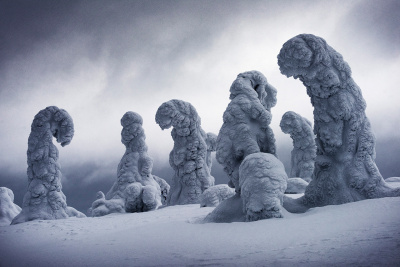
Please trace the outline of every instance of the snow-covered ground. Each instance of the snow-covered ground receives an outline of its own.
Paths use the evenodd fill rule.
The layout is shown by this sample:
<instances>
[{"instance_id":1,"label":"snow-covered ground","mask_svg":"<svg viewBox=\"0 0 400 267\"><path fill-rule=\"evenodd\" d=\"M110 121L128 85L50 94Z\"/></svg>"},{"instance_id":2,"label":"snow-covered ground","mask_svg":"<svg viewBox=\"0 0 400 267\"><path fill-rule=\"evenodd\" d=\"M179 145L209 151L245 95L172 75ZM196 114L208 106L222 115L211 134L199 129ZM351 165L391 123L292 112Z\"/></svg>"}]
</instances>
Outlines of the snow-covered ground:
<instances>
[{"instance_id":1,"label":"snow-covered ground","mask_svg":"<svg viewBox=\"0 0 400 267\"><path fill-rule=\"evenodd\" d=\"M172 206L149 212L128 214L111 214L103 217L87 218L73 218L47 221L41 220L0 227L0 266L330 266L400 266L400 198L384 198L312 209L303 214L290 214L284 210L284 219L271 219L248 223L210 223L206 224L198 223L214 208L201 208L197 205Z\"/></svg>"}]
</instances>

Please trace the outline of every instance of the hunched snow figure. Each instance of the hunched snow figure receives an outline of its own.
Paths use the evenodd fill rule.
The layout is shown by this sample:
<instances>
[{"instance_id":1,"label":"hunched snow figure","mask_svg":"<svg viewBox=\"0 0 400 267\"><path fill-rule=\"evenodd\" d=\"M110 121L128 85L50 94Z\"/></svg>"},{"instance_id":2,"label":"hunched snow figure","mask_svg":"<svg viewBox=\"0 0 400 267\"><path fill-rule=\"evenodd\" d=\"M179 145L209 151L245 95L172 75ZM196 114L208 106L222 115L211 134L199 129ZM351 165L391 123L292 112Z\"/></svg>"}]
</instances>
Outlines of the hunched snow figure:
<instances>
[{"instance_id":1,"label":"hunched snow figure","mask_svg":"<svg viewBox=\"0 0 400 267\"><path fill-rule=\"evenodd\" d=\"M217 149L216 156L217 160L224 168L230 179L229 185L235 188L238 193L240 191L239 180L239 167L244 158L252 153L263 152L272 154L276 154L275 140L273 132L269 126L272 116L269 110L276 105L276 89L268 83L264 75L257 71L250 71L239 74L233 83L230 88L230 97L231 101L223 115L223 125L220 130L217 140Z\"/></svg>"},{"instance_id":2,"label":"hunched snow figure","mask_svg":"<svg viewBox=\"0 0 400 267\"><path fill-rule=\"evenodd\" d=\"M131 212L142 212L156 209L162 205L162 196L168 189L168 184L161 178L152 175L153 159L146 154L148 149L145 140L145 136L142 117L137 113L128 110L121 119L121 124L123 127L121 134L121 142L126 146L126 150L118 166L117 178L109 192L105 195L100 191L97 195L97 200L93 202L92 206L88 213L92 216L102 216L110 213ZM163 185L163 193L161 190L159 183Z\"/></svg>"},{"instance_id":3,"label":"hunched snow figure","mask_svg":"<svg viewBox=\"0 0 400 267\"><path fill-rule=\"evenodd\" d=\"M305 118L296 113L292 111L287 111L283 116L280 123L280 127L284 133L289 134L293 141L293 149L291 153L291 169L289 177L299 177L303 179L309 183L311 181L311 177L313 173L316 154L315 136L313 132L311 122Z\"/></svg>"},{"instance_id":4,"label":"hunched snow figure","mask_svg":"<svg viewBox=\"0 0 400 267\"><path fill-rule=\"evenodd\" d=\"M156 113L155 120L162 130L172 127L171 135L174 141L174 146L169 156L169 162L174 171L173 182L171 186L167 201L168 206L169 205L195 204L200 202L199 196L208 188L214 185L214 178L211 174L210 165L211 167L211 159L208 153L213 148L208 148L207 143L207 135L201 127L201 120L195 109L190 103L180 100L173 99L162 104L158 109Z\"/></svg>"},{"instance_id":5,"label":"hunched snow figure","mask_svg":"<svg viewBox=\"0 0 400 267\"><path fill-rule=\"evenodd\" d=\"M20 213L21 209L18 205L14 204L14 195L12 190L6 187L0 187L0 226L10 225L11 221Z\"/></svg>"},{"instance_id":6,"label":"hunched snow figure","mask_svg":"<svg viewBox=\"0 0 400 267\"><path fill-rule=\"evenodd\" d=\"M283 164L274 155L266 153L253 153L245 158L240 166L239 171L241 194L241 198L243 202L243 211L246 216L246 221L254 221L271 218L282 218L281 209L283 198L287 185L287 176Z\"/></svg>"},{"instance_id":7,"label":"hunched snow figure","mask_svg":"<svg viewBox=\"0 0 400 267\"><path fill-rule=\"evenodd\" d=\"M285 208L293 212L302 212L311 207L346 203L365 199L395 196L400 196L400 188L393 188L384 181L375 163L375 139L368 119L365 114L366 104L360 89L351 77L351 70L348 64L343 60L342 56L326 43L325 39L309 34L301 34L291 39L284 44L278 56L278 62L281 73L289 77L299 78L307 88L307 92L314 107L314 132L316 136L317 153L313 177L303 197L297 200L285 199Z\"/></svg>"},{"instance_id":8,"label":"hunched snow figure","mask_svg":"<svg viewBox=\"0 0 400 267\"><path fill-rule=\"evenodd\" d=\"M62 191L61 180L62 176L58 159L58 150L52 142L53 135L63 147L71 142L74 134L74 127L72 118L66 111L55 106L51 106L42 110L35 116L31 126L31 132L28 141L27 161L28 165L27 173L28 175L28 190L23 199L22 209L20 213L13 219L12 224L16 224L37 219L46 220L67 218L72 216L81 217L86 217L84 214L71 207L67 207L66 198Z\"/></svg>"},{"instance_id":9,"label":"hunched snow figure","mask_svg":"<svg viewBox=\"0 0 400 267\"><path fill-rule=\"evenodd\" d=\"M235 190L227 185L228 184L218 184L220 185L215 185L210 187L204 191L200 197L200 207L215 207L219 205L219 203L235 195Z\"/></svg>"},{"instance_id":10,"label":"hunched snow figure","mask_svg":"<svg viewBox=\"0 0 400 267\"><path fill-rule=\"evenodd\" d=\"M239 183L241 191L223 201L210 213L206 216L203 222L223 223L253 221L272 218L282 218L281 208L288 179L283 165L273 154L259 152L248 155L243 161L239 168Z\"/></svg>"}]
</instances>

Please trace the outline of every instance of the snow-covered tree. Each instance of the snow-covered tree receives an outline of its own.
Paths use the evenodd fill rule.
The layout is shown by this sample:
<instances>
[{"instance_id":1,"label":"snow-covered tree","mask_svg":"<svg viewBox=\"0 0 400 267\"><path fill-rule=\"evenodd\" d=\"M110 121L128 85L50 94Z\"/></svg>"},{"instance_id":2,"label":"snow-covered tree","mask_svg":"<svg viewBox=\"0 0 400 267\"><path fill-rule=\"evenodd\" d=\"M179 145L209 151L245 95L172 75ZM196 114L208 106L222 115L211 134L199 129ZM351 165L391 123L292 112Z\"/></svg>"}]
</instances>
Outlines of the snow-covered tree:
<instances>
[{"instance_id":1,"label":"snow-covered tree","mask_svg":"<svg viewBox=\"0 0 400 267\"><path fill-rule=\"evenodd\" d=\"M214 177L211 176L211 159L208 153L213 150L207 146L207 135L201 127L201 120L196 110L190 103L180 100L173 99L164 103L158 108L155 119L162 130L172 127L171 135L174 141L174 146L169 156L169 162L174 171L173 181L171 185L170 193L167 200L167 205L193 204L200 203L199 196L208 188L214 185Z\"/></svg>"},{"instance_id":2,"label":"snow-covered tree","mask_svg":"<svg viewBox=\"0 0 400 267\"><path fill-rule=\"evenodd\" d=\"M308 182L310 181L314 169L314 165L316 154L315 136L313 132L311 122L305 118L296 113L292 111L288 111L283 115L280 123L280 127L284 133L289 134L293 141L293 149L291 153L291 169L289 177L299 177L303 179Z\"/></svg>"},{"instance_id":3,"label":"snow-covered tree","mask_svg":"<svg viewBox=\"0 0 400 267\"><path fill-rule=\"evenodd\" d=\"M126 146L126 150L118 166L117 179L109 191L105 196L102 192L98 192L97 197L89 211L90 216L102 216L110 213L127 212L142 212L156 209L162 205L162 199L169 189L169 185L161 178L152 175L153 161L147 152L148 148L145 142L145 135L143 127L143 118L137 113L128 110L121 119L121 124L123 127L121 134L121 142ZM162 185L162 190L159 186Z\"/></svg>"},{"instance_id":4,"label":"snow-covered tree","mask_svg":"<svg viewBox=\"0 0 400 267\"><path fill-rule=\"evenodd\" d=\"M272 116L269 110L276 105L276 89L268 83L264 75L257 71L247 71L249 72L240 73L230 87L230 97L231 101L228 106L223 115L223 124L220 130L217 140L217 147L216 158L230 178L230 185L234 187L238 193L240 191L239 182L239 167L244 158L253 153L262 152L276 154L275 138L272 130L269 126Z\"/></svg>"},{"instance_id":5,"label":"snow-covered tree","mask_svg":"<svg viewBox=\"0 0 400 267\"><path fill-rule=\"evenodd\" d=\"M53 137L64 147L70 143L74 134L74 127L72 118L66 111L55 106L51 106L42 110L35 116L31 126L31 132L28 141L27 161L28 165L28 189L24 196L21 212L13 219L12 224L16 224L37 219L46 220L67 218L72 216L85 217L84 214L71 207L67 207L66 198L62 191L61 179L62 177L60 164L58 162L59 151L52 142Z\"/></svg>"},{"instance_id":6,"label":"snow-covered tree","mask_svg":"<svg viewBox=\"0 0 400 267\"><path fill-rule=\"evenodd\" d=\"M316 136L317 153L313 177L302 198L295 200L289 199L285 200L285 208L294 212L302 212L310 207L339 204L366 199L394 196L400 196L400 188L394 188L384 181L375 162L375 140L370 123L365 113L366 103L358 86L351 77L351 69L340 54L327 44L324 39L310 34L301 34L287 41L283 46L278 56L278 63L282 74L300 80L306 88L314 109L314 132Z\"/></svg>"}]
</instances>

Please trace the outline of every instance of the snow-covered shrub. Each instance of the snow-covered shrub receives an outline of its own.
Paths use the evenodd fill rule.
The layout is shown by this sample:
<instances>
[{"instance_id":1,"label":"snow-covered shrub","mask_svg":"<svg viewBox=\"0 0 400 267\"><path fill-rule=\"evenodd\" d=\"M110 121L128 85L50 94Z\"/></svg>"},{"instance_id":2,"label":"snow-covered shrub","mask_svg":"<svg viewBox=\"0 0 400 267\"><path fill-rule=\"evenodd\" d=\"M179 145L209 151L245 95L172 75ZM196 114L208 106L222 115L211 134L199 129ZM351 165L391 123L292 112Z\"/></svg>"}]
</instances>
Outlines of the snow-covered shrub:
<instances>
[{"instance_id":1,"label":"snow-covered shrub","mask_svg":"<svg viewBox=\"0 0 400 267\"><path fill-rule=\"evenodd\" d=\"M164 103L158 108L155 119L162 130L172 127L171 135L174 141L174 147L170 153L169 160L171 166L174 170L173 182L171 186L167 201L167 205L193 204L199 203L199 196L208 188L214 185L214 177L210 175L211 158L207 153L213 150L207 146L207 135L201 127L201 120L195 109L190 103L180 100L173 99Z\"/></svg>"},{"instance_id":2,"label":"snow-covered shrub","mask_svg":"<svg viewBox=\"0 0 400 267\"><path fill-rule=\"evenodd\" d=\"M14 195L12 190L6 187L0 187L0 226L10 225L10 224L14 217L18 215L20 213L21 209L18 205L14 204Z\"/></svg>"},{"instance_id":3,"label":"snow-covered shrub","mask_svg":"<svg viewBox=\"0 0 400 267\"><path fill-rule=\"evenodd\" d=\"M285 200L287 209L296 212L304 211L310 207L344 203L366 199L393 196L400 196L400 188L393 188L384 181L375 162L375 138L372 132L370 123L365 112L366 104L359 87L352 79L350 66L343 59L342 55L329 46L324 39L310 34L301 34L287 41L283 46L278 56L278 62L281 73L287 76L300 79L306 88L314 109L314 132L316 136L317 154L314 173L311 181L306 190L304 197L296 200Z\"/></svg>"},{"instance_id":4,"label":"snow-covered shrub","mask_svg":"<svg viewBox=\"0 0 400 267\"><path fill-rule=\"evenodd\" d=\"M60 166L58 162L58 150L52 142L53 136L63 147L70 143L74 134L74 127L72 118L66 111L55 106L51 106L42 110L35 116L31 126L31 132L28 141L27 161L28 165L28 189L23 199L22 209L20 213L13 219L12 224L16 224L37 219L46 220L67 218L71 216L84 217L86 215L66 205L66 198L62 191L61 179L62 177Z\"/></svg>"},{"instance_id":5,"label":"snow-covered shrub","mask_svg":"<svg viewBox=\"0 0 400 267\"><path fill-rule=\"evenodd\" d=\"M281 213L281 207L283 200L283 196L287 186L287 176L283 164L274 155L266 153L253 153L245 158L239 168L239 172L241 192L241 196L243 203L243 211L246 216L246 221L253 221L271 218L279 218L283 217Z\"/></svg>"},{"instance_id":6,"label":"snow-covered shrub","mask_svg":"<svg viewBox=\"0 0 400 267\"><path fill-rule=\"evenodd\" d=\"M109 192L105 195L101 192L98 193L98 199L94 201L88 213L92 216L102 216L110 213L121 212L142 212L156 209L162 205L162 195L168 192L169 185L162 179L152 175L153 159L148 156L144 130L142 126L143 122L142 117L137 113L128 110L121 119L121 124L123 127L121 134L121 142L126 146L126 150L118 166L117 178ZM159 184L163 185L162 192Z\"/></svg>"},{"instance_id":7,"label":"snow-covered shrub","mask_svg":"<svg viewBox=\"0 0 400 267\"><path fill-rule=\"evenodd\" d=\"M208 189L204 191L200 197L200 207L215 207L219 205L219 203L235 195L235 190L227 185L225 184L220 184L208 188Z\"/></svg>"},{"instance_id":8,"label":"snow-covered shrub","mask_svg":"<svg viewBox=\"0 0 400 267\"><path fill-rule=\"evenodd\" d=\"M239 167L244 158L253 153L262 152L276 154L275 140L273 132L269 126L272 117L270 111L271 108L276 105L276 89L268 83L264 75L257 71L250 71L239 74L230 87L230 97L231 101L223 115L223 124L220 130L217 140L217 149L216 156L217 160L224 168L231 180L229 184L234 187L239 193Z\"/></svg>"},{"instance_id":9,"label":"snow-covered shrub","mask_svg":"<svg viewBox=\"0 0 400 267\"><path fill-rule=\"evenodd\" d=\"M305 118L296 113L292 111L287 111L283 116L280 123L280 127L284 133L289 134L293 141L293 149L291 153L291 169L289 177L298 177L303 178L305 181L309 182L313 173L316 154L315 136L313 133L311 122Z\"/></svg>"}]
</instances>

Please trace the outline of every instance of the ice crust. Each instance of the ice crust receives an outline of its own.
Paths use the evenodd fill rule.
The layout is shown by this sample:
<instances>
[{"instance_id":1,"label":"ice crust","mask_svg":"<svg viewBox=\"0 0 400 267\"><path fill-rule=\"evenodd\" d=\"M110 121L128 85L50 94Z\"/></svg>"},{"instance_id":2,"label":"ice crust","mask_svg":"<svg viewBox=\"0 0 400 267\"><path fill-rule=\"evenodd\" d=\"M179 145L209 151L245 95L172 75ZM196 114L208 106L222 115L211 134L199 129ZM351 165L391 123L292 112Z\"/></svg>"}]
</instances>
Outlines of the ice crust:
<instances>
[{"instance_id":1,"label":"ice crust","mask_svg":"<svg viewBox=\"0 0 400 267\"><path fill-rule=\"evenodd\" d=\"M302 212L311 207L339 204L367 199L395 196L400 196L400 188L393 188L384 181L375 162L375 138L372 132L370 123L365 113L366 103L358 86L351 77L351 69L340 54L327 44L325 40L311 34L301 34L287 41L283 46L278 56L278 64L282 74L300 80L306 88L314 109L314 132L316 136L317 153L314 172L310 183L305 192L304 197L294 200L287 198L284 203L286 209L293 212Z\"/></svg>"},{"instance_id":2,"label":"ice crust","mask_svg":"<svg viewBox=\"0 0 400 267\"><path fill-rule=\"evenodd\" d=\"M10 225L11 221L21 212L21 208L17 205L14 202L14 195L12 190L6 187L0 187L0 226Z\"/></svg>"},{"instance_id":3,"label":"ice crust","mask_svg":"<svg viewBox=\"0 0 400 267\"><path fill-rule=\"evenodd\" d=\"M316 155L316 151L315 136L312 129L312 125L310 121L296 113L292 111L288 111L283 115L280 123L280 127L283 132L290 135L293 141L293 149L291 153L291 169L289 177L299 177L310 183L313 172Z\"/></svg>"},{"instance_id":4,"label":"ice crust","mask_svg":"<svg viewBox=\"0 0 400 267\"><path fill-rule=\"evenodd\" d=\"M174 141L174 146L169 156L169 162L174 171L170 192L167 199L167 205L197 204L200 203L199 197L205 190L214 185L214 178L211 174L211 152L215 150L215 135L209 133L207 135L201 127L201 120L195 108L189 103L181 100L173 99L162 104L158 109L155 118L156 122L162 130L172 127L171 135Z\"/></svg>"},{"instance_id":5,"label":"ice crust","mask_svg":"<svg viewBox=\"0 0 400 267\"><path fill-rule=\"evenodd\" d=\"M238 193L240 191L239 180L239 167L244 158L252 153L263 152L272 154L276 154L275 138L272 130L269 126L272 116L270 112L271 108L276 105L276 89L268 83L264 75L258 71L247 71L249 72L240 73L230 87L230 97L231 101L228 106L223 115L223 124L220 130L217 140L217 147L216 158L230 178L230 185L235 188Z\"/></svg>"},{"instance_id":6,"label":"ice crust","mask_svg":"<svg viewBox=\"0 0 400 267\"><path fill-rule=\"evenodd\" d=\"M27 173L28 175L28 189L24 196L21 212L13 219L12 224L16 224L37 219L45 220L62 219L73 216L80 217L86 217L84 214L71 207L67 207L66 198L62 191L61 179L62 177L60 164L57 162L59 154L58 150L52 142L53 135L63 147L71 142L74 135L74 127L72 118L66 111L55 106L50 106L40 111L35 117L31 126L31 132L28 141L27 161L28 165Z\"/></svg>"},{"instance_id":7,"label":"ice crust","mask_svg":"<svg viewBox=\"0 0 400 267\"><path fill-rule=\"evenodd\" d=\"M142 212L156 209L161 206L169 189L168 183L163 179L157 176L152 175L153 161L147 152L148 148L145 142L145 135L143 127L143 118L137 113L128 110L121 119L121 124L123 128L121 132L121 142L126 146L126 150L118 166L117 179L107 194L105 195L101 191L97 193L97 198L93 203L88 212L92 217L103 216L111 213L136 212Z\"/></svg>"}]
</instances>

